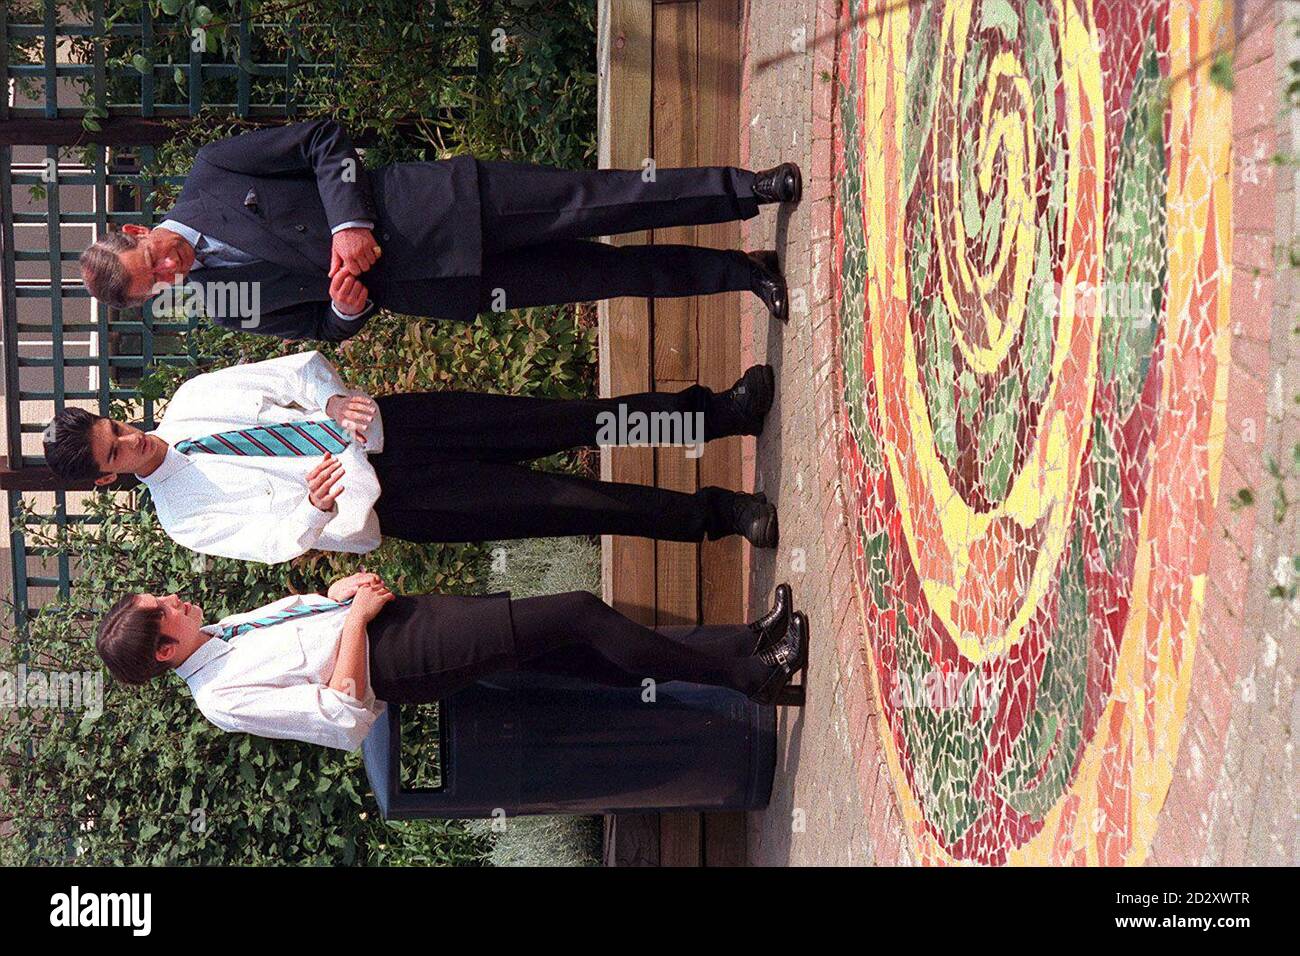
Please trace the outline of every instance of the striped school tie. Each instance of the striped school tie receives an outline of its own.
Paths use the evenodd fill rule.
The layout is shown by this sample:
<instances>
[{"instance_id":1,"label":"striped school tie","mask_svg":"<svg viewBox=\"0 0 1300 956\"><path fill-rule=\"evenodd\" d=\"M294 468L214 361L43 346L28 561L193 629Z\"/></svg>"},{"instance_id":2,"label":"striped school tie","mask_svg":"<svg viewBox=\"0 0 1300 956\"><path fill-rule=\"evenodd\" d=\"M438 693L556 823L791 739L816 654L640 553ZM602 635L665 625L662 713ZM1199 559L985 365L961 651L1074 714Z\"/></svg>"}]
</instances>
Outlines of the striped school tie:
<instances>
[{"instance_id":1,"label":"striped school tie","mask_svg":"<svg viewBox=\"0 0 1300 956\"><path fill-rule=\"evenodd\" d=\"M334 422L328 420L286 423L223 432L178 442L174 448L182 454L201 453L246 456L312 456L341 452L348 447L349 440Z\"/></svg>"},{"instance_id":2,"label":"striped school tie","mask_svg":"<svg viewBox=\"0 0 1300 956\"><path fill-rule=\"evenodd\" d=\"M342 602L329 601L308 605L301 605L235 624L221 627L216 636L226 641L255 629L348 606L353 602L350 598Z\"/></svg>"}]
</instances>

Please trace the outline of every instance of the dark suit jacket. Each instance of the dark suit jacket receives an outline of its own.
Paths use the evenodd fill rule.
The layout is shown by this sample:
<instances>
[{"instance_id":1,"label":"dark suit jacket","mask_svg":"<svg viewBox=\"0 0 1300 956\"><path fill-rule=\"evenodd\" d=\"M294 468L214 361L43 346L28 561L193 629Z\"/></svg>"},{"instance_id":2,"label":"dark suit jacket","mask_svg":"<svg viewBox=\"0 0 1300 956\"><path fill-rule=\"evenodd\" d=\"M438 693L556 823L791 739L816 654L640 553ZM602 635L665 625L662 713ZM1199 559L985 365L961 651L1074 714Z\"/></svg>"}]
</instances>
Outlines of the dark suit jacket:
<instances>
[{"instance_id":1,"label":"dark suit jacket","mask_svg":"<svg viewBox=\"0 0 1300 956\"><path fill-rule=\"evenodd\" d=\"M255 328L235 316L213 316L222 325L286 338L340 341L356 333L378 306L409 314L468 321L477 313L482 244L477 162L464 155L446 161L404 163L366 171L345 131L332 120L324 119L247 132L200 148L180 197L167 216L256 256L262 262L195 273L193 281L259 281L260 317ZM383 256L361 279L371 296L364 317L345 323L334 313L328 296L332 227L351 220L372 220Z\"/></svg>"}]
</instances>

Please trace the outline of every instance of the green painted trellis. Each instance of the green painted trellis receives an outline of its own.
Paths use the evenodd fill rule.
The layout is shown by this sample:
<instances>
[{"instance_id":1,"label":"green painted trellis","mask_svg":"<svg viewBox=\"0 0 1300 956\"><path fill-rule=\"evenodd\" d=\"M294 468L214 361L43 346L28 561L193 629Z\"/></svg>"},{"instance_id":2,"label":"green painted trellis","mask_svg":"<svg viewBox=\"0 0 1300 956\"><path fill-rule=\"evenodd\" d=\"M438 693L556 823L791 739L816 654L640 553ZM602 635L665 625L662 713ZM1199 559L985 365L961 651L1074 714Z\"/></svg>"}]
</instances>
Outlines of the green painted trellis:
<instances>
[{"instance_id":1,"label":"green painted trellis","mask_svg":"<svg viewBox=\"0 0 1300 956\"><path fill-rule=\"evenodd\" d=\"M113 401L140 401L145 426L153 425L153 401L141 396L134 377L159 365L192 363L198 359L190 347L165 338L187 331L191 323L155 320L149 307L118 312L95 301L89 322L65 320L64 301L89 298L79 279L65 279L62 264L76 261L81 248L64 249L62 226L93 225L96 237L125 223L154 224L160 217L149 197L154 187L180 180L147 175L158 149L186 119L200 114L268 122L293 118L299 111L297 79L321 74L339 79L346 63L301 62L292 41L280 47L263 42L263 34L285 29L283 25L257 22L234 1L227 16L232 49L225 55L200 50L182 20L159 12L167 5L115 3L104 0L20 5L0 0L0 77L23 101L0 97L0 310L3 320L6 446L0 472L9 516L14 615L19 634L26 628L33 588L56 588L62 596L69 592L71 568L68 555L29 544L19 521L36 491L53 493L53 508L35 519L55 528L83 519L67 510L70 487L53 480L39 455L24 454L23 435L42 432L46 421L24 421L23 402L47 402L57 411L70 401L90 402L106 413ZM475 53L469 63L439 66L447 75L483 75L490 52L484 24L450 23L446 0L411 2L411 12L433 30L463 35ZM46 225L46 248L20 250L15 247L15 226ZM89 186L94 196L91 210L69 210L61 200L62 189ZM16 211L15 191L33 188L43 192L44 211ZM94 335L96 355L66 355L67 335ZM67 369L94 369L94 388L68 389ZM44 147L43 162L14 165L13 147ZM48 369L52 387L38 389L25 386L23 369ZM20 354L20 338L41 332L49 354ZM19 319L20 301L48 301L48 317ZM80 147L85 165L60 164L60 147ZM113 53L127 47L139 51L132 61L121 63ZM82 102L74 108L59 102L71 87ZM286 31L291 38L309 25L292 20ZM29 275L41 261L49 267L44 278Z\"/></svg>"}]
</instances>

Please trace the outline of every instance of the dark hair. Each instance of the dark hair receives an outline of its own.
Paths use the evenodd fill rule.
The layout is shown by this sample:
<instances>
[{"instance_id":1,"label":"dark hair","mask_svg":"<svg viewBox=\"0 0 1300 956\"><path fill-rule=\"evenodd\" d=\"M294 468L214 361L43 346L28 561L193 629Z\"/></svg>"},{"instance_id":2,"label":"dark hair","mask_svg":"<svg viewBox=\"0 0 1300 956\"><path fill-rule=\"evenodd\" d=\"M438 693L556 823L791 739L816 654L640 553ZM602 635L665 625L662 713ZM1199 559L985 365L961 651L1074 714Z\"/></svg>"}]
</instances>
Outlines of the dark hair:
<instances>
[{"instance_id":1,"label":"dark hair","mask_svg":"<svg viewBox=\"0 0 1300 956\"><path fill-rule=\"evenodd\" d=\"M156 653L162 641L161 625L163 614L161 607L145 609L138 606L139 594L128 594L115 603L99 625L96 638L96 649L115 679L125 684L140 685L169 670L171 666L157 659Z\"/></svg>"},{"instance_id":2,"label":"dark hair","mask_svg":"<svg viewBox=\"0 0 1300 956\"><path fill-rule=\"evenodd\" d=\"M148 297L137 298L130 297L131 277L119 258L118 253L136 248L139 241L137 237L126 232L119 231L106 234L97 240L80 255L79 262L84 283L92 295L112 308L124 309L142 305Z\"/></svg>"},{"instance_id":3,"label":"dark hair","mask_svg":"<svg viewBox=\"0 0 1300 956\"><path fill-rule=\"evenodd\" d=\"M97 478L104 474L93 458L90 435L93 427L102 417L80 408L73 407L61 410L45 431L43 438L45 457L50 468L61 478L67 481L76 481Z\"/></svg>"}]
</instances>

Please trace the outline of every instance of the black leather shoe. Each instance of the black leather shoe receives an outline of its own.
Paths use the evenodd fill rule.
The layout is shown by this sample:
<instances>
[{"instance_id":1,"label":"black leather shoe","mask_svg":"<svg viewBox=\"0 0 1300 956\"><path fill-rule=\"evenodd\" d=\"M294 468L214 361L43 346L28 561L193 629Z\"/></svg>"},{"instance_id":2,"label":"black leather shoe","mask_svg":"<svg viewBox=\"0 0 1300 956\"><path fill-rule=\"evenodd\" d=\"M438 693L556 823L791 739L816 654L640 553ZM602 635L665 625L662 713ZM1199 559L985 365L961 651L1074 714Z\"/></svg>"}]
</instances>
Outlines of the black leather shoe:
<instances>
[{"instance_id":1,"label":"black leather shoe","mask_svg":"<svg viewBox=\"0 0 1300 956\"><path fill-rule=\"evenodd\" d=\"M758 655L761 660L773 668L769 678L752 699L759 703L776 706L803 706L805 699L805 689L803 685L791 685L790 680L806 667L808 655L808 625L806 617L802 612L795 612L791 617L786 635L774 646Z\"/></svg>"},{"instance_id":2,"label":"black leather shoe","mask_svg":"<svg viewBox=\"0 0 1300 956\"><path fill-rule=\"evenodd\" d=\"M777 252L768 250L747 254L751 267L751 289L763 302L773 316L783 322L788 321L789 312L788 295L786 280L780 270Z\"/></svg>"},{"instance_id":3,"label":"black leather shoe","mask_svg":"<svg viewBox=\"0 0 1300 956\"><path fill-rule=\"evenodd\" d=\"M709 413L713 422L721 428L718 435L757 435L761 433L765 418L773 403L775 386L773 368L769 365L757 365L749 368L731 388L713 398L713 405Z\"/></svg>"},{"instance_id":4,"label":"black leather shoe","mask_svg":"<svg viewBox=\"0 0 1300 956\"><path fill-rule=\"evenodd\" d=\"M754 547L769 548L776 547L779 535L777 513L775 506L750 494L739 492L734 494L731 504L731 524L732 532L744 536Z\"/></svg>"},{"instance_id":5,"label":"black leather shoe","mask_svg":"<svg viewBox=\"0 0 1300 956\"><path fill-rule=\"evenodd\" d=\"M755 174L754 194L760 204L784 202L798 202L801 198L802 187L801 172L797 164L788 162Z\"/></svg>"},{"instance_id":6,"label":"black leather shoe","mask_svg":"<svg viewBox=\"0 0 1300 956\"><path fill-rule=\"evenodd\" d=\"M783 583L776 588L773 605L769 611L757 620L748 625L755 636L755 645L752 654L760 654L769 650L784 638L789 627L793 603L792 592L789 583Z\"/></svg>"}]
</instances>

